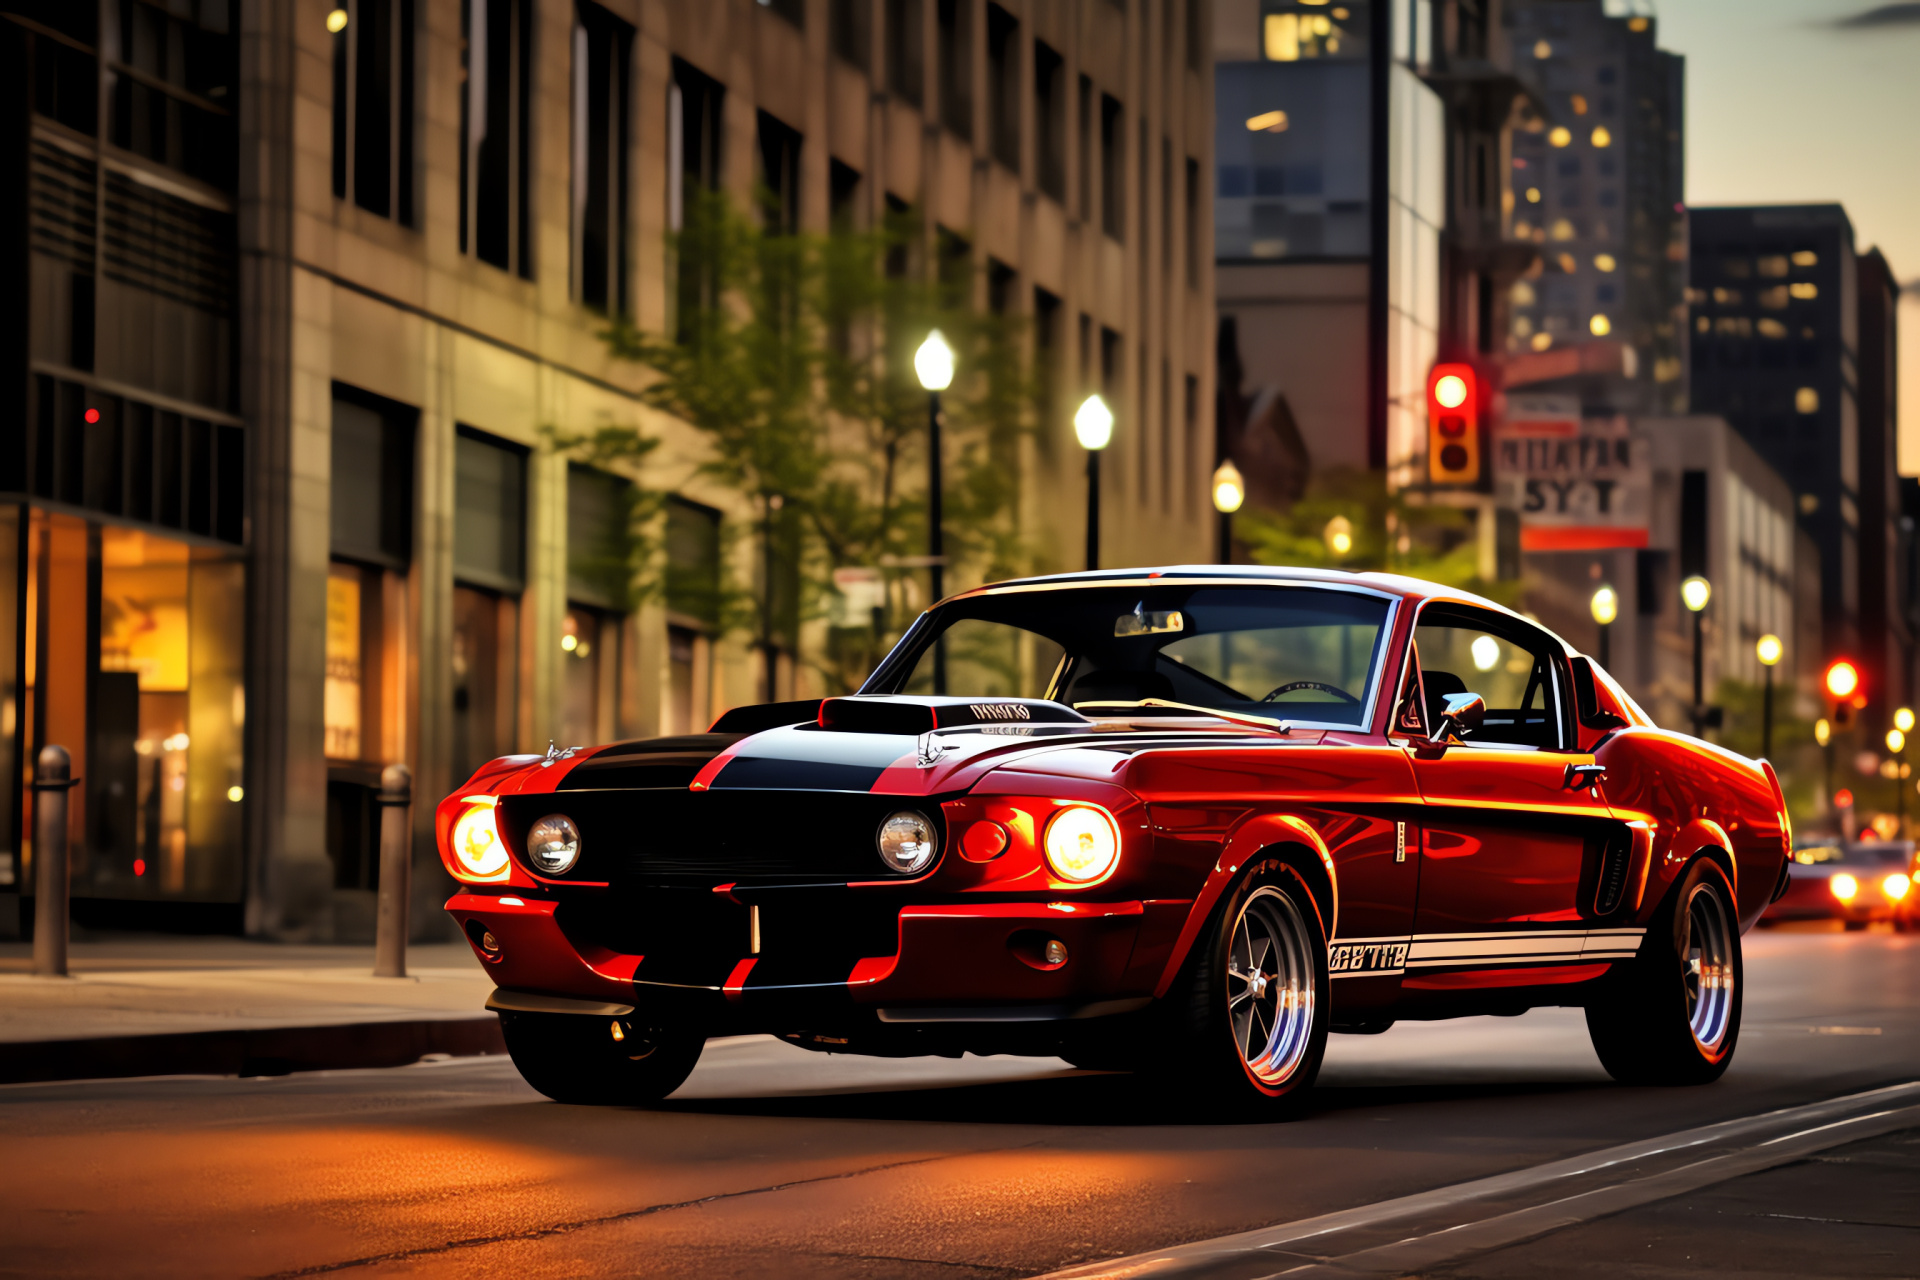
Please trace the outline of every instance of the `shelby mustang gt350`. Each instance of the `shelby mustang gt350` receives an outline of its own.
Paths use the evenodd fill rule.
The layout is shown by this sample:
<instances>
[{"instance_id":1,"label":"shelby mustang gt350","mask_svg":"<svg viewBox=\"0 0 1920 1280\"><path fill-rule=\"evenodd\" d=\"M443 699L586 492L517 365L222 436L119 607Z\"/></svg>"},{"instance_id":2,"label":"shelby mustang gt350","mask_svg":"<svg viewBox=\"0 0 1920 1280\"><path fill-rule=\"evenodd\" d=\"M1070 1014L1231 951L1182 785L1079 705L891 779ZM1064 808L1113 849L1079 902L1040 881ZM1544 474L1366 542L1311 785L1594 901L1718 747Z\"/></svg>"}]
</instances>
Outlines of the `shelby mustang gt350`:
<instances>
[{"instance_id":1,"label":"shelby mustang gt350","mask_svg":"<svg viewBox=\"0 0 1920 1280\"><path fill-rule=\"evenodd\" d=\"M438 846L461 891L446 904L498 986L492 1000L517 1067L538 1090L563 1101L643 1105L677 1088L712 1035L766 1032L813 1051L886 1055L1055 1054L1087 1067L1159 1072L1201 1086L1201 1096L1285 1107L1313 1083L1329 1031L1378 1032L1396 1021L1581 1006L1602 1063L1620 1081L1677 1084L1712 1081L1726 1069L1740 1035L1743 935L1783 885L1792 834L1772 768L1656 726L1603 672L1543 628L1473 595L1389 575L1238 567L1111 571L996 584L949 598L922 615L855 696L737 708L703 733L502 759L485 766L438 807Z\"/></svg>"}]
</instances>

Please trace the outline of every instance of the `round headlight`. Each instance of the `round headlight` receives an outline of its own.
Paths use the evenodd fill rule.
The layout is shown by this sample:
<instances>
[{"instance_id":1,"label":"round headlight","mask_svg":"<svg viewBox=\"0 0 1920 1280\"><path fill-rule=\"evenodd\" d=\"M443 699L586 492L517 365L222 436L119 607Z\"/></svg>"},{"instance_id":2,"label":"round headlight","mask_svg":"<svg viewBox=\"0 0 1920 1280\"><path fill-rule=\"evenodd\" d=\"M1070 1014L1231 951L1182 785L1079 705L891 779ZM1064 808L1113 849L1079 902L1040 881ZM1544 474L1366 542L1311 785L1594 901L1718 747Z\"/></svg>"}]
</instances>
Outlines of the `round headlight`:
<instances>
[{"instance_id":1,"label":"round headlight","mask_svg":"<svg viewBox=\"0 0 1920 1280\"><path fill-rule=\"evenodd\" d=\"M1064 880L1083 883L1099 879L1113 867L1119 853L1119 832L1113 819L1105 810L1087 805L1070 805L1057 811L1047 826L1044 846L1048 863L1054 872Z\"/></svg>"},{"instance_id":2,"label":"round headlight","mask_svg":"<svg viewBox=\"0 0 1920 1280\"><path fill-rule=\"evenodd\" d=\"M505 878L508 872L508 852L498 833L495 821L494 797L470 797L465 809L455 823L451 836L452 851L457 864L456 873L467 879L485 881Z\"/></svg>"},{"instance_id":3,"label":"round headlight","mask_svg":"<svg viewBox=\"0 0 1920 1280\"><path fill-rule=\"evenodd\" d=\"M888 816L879 829L877 840L880 857L889 869L902 874L915 874L925 869L932 861L936 851L933 827L928 818L918 812L903 810Z\"/></svg>"},{"instance_id":4,"label":"round headlight","mask_svg":"<svg viewBox=\"0 0 1920 1280\"><path fill-rule=\"evenodd\" d=\"M554 814L543 817L532 825L527 837L528 855L535 869L544 874L557 875L565 872L574 866L580 853L581 841L579 830L572 820L564 815Z\"/></svg>"}]
</instances>

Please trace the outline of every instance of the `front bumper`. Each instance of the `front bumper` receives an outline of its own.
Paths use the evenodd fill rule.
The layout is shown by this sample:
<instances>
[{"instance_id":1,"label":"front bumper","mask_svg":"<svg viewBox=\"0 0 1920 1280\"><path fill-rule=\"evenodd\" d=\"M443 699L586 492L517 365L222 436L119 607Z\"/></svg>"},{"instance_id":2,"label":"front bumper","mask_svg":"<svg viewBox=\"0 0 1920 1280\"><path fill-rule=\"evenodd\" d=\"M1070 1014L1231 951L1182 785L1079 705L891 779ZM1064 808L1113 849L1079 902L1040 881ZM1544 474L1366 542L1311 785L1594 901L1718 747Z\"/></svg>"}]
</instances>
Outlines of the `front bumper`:
<instances>
[{"instance_id":1,"label":"front bumper","mask_svg":"<svg viewBox=\"0 0 1920 1280\"><path fill-rule=\"evenodd\" d=\"M847 900L744 893L689 896L673 911L653 913L636 930L613 932L603 902L584 912L555 899L460 893L446 904L498 986L512 990L634 1005L643 1011L673 1011L719 1030L787 1031L880 1025L1063 1021L1122 1012L1146 1005L1165 958L1164 948L1137 946L1142 931L1175 904L975 901L952 903L858 902L859 928L849 924ZM1049 941L1066 947L1064 964L1047 959Z\"/></svg>"}]
</instances>

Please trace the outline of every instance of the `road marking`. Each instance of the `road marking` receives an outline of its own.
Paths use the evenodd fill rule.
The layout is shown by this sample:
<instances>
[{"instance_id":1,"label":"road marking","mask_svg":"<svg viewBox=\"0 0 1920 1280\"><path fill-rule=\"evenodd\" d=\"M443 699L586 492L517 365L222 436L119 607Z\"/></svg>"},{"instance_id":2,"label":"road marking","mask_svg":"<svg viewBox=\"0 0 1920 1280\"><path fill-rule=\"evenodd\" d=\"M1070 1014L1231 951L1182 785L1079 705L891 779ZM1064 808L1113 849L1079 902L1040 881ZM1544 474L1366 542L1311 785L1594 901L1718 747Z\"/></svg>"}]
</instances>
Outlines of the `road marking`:
<instances>
[{"instance_id":1,"label":"road marking","mask_svg":"<svg viewBox=\"0 0 1920 1280\"><path fill-rule=\"evenodd\" d=\"M1327 1259L1277 1273L1297 1277L1378 1272L1402 1275L1544 1235L1570 1226L1791 1162L1811 1153L1920 1124L1920 1080L1664 1135L1447 1187L1251 1231L1051 1272L1041 1280L1163 1280L1225 1271L1244 1276L1261 1275L1260 1256L1302 1252ZM1553 1184L1612 1171L1618 1180L1543 1203L1460 1221L1389 1244L1350 1252L1301 1246L1345 1233L1424 1217L1453 1218L1476 1203L1549 1189ZM1733 1146L1675 1168L1636 1177L1631 1166L1693 1149Z\"/></svg>"}]
</instances>

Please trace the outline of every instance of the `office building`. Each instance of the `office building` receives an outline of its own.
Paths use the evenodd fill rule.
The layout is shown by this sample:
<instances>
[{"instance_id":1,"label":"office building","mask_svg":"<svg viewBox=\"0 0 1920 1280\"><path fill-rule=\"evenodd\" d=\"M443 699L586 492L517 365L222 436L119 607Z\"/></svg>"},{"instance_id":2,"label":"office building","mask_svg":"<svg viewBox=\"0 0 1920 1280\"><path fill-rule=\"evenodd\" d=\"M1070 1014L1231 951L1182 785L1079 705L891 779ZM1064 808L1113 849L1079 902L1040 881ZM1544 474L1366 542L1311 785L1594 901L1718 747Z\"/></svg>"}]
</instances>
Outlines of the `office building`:
<instances>
[{"instance_id":1,"label":"office building","mask_svg":"<svg viewBox=\"0 0 1920 1280\"><path fill-rule=\"evenodd\" d=\"M809 655L826 623L797 616L771 641L773 678L748 637L719 628L709 585L728 554L751 581L764 511L701 470L703 438L639 400L647 372L613 357L600 335L612 319L667 333L681 294L665 246L691 191L710 186L746 207L765 189L780 228L825 232L837 216L871 227L891 208L920 211L926 261L960 265L975 303L1022 317L1053 391L1035 440L1006 465L1021 487L1020 530L1039 567L1079 567L1085 488L1069 418L1080 393L1103 389L1120 419L1107 462L1107 561L1202 559L1211 543L1203 489L1211 460L1211 79L1205 6L1180 0L673 0L171 0L3 0L0 29L11 111L0 125L7 165L0 410L30 429L0 434L0 670L8 711L0 741L0 929L13 929L30 858L24 770L43 742L73 750L76 916L321 940L367 935L377 874L371 787L387 761L415 773L416 921L433 928L443 881L429 844L431 806L481 761L500 753L699 728L728 705L825 691ZM666 590L640 593L618 557L636 485L667 494L658 530ZM631 426L661 442L644 464L590 467L551 448L548 433Z\"/></svg>"}]
</instances>

